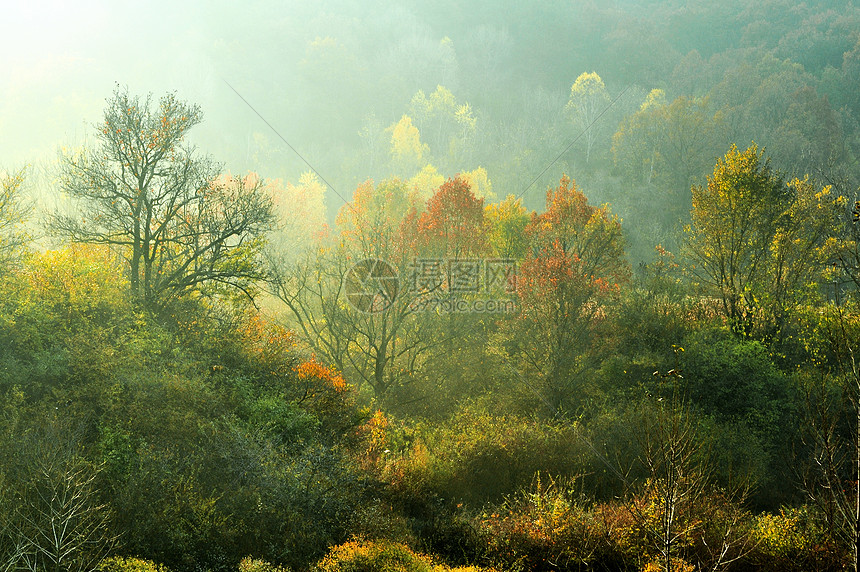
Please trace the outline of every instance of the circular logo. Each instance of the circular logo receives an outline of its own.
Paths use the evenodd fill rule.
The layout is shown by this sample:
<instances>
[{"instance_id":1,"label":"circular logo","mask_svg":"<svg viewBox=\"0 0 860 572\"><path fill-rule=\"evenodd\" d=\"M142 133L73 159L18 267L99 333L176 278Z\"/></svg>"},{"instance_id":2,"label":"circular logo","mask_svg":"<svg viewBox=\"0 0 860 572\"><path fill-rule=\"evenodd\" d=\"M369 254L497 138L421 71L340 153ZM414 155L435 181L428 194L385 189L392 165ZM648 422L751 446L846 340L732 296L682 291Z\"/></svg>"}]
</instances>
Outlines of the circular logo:
<instances>
[{"instance_id":1,"label":"circular logo","mask_svg":"<svg viewBox=\"0 0 860 572\"><path fill-rule=\"evenodd\" d=\"M362 312L369 313L375 313L384 311L392 305L398 293L399 283L397 272L393 266L385 261L377 259L365 259L352 266L345 276L344 285L347 300L351 306Z\"/></svg>"}]
</instances>

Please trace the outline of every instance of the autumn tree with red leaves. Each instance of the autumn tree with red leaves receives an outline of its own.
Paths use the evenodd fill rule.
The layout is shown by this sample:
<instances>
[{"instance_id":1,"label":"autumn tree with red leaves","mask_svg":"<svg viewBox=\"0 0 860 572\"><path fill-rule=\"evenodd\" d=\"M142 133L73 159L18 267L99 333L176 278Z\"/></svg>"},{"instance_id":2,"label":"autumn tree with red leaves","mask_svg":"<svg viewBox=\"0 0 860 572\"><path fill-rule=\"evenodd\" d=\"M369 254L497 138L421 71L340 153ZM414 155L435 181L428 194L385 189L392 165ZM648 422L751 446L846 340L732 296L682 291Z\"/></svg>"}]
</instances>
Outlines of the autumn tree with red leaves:
<instances>
[{"instance_id":1,"label":"autumn tree with red leaves","mask_svg":"<svg viewBox=\"0 0 860 572\"><path fill-rule=\"evenodd\" d=\"M630 267L624 256L624 242L620 222L605 206L597 207L589 205L585 196L567 176L563 176L558 187L547 192L547 210L539 215L535 214L525 230L531 247L519 269L517 289L520 313L510 323L505 350L543 401L555 414L579 402L592 343L592 332L605 314L605 305L630 278Z\"/></svg>"},{"instance_id":2,"label":"autumn tree with red leaves","mask_svg":"<svg viewBox=\"0 0 860 572\"><path fill-rule=\"evenodd\" d=\"M427 202L427 207L418 220L418 231L429 254L454 259L463 257L481 255L486 249L487 245L484 221L484 200L476 198L468 182L459 176L443 183Z\"/></svg>"},{"instance_id":3,"label":"autumn tree with red leaves","mask_svg":"<svg viewBox=\"0 0 860 572\"><path fill-rule=\"evenodd\" d=\"M427 376L436 380L427 396L440 392L440 387L451 388L462 382L469 365L482 359L481 348L486 346L488 333L495 318L491 315L469 310L463 311L452 308L470 308L470 303L481 296L484 278L483 271L489 249L488 230L484 214L484 199L476 197L469 182L460 174L440 185L427 202L425 209L415 222L416 244L415 254L420 264L413 272L421 272L420 259L438 260L444 277L438 288L418 300L425 312L420 312L425 336L436 344L435 354L438 358L431 361L425 369Z\"/></svg>"}]
</instances>

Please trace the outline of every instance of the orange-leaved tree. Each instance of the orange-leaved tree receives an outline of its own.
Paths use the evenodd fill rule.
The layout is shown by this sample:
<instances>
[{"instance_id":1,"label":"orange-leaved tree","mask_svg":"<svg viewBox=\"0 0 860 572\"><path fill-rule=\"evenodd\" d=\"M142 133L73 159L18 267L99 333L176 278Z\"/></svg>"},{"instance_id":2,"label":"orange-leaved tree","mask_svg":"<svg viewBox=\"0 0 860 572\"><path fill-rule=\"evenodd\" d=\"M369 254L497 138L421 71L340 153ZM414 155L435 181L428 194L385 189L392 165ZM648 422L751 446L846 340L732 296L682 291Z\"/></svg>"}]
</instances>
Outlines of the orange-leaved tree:
<instances>
[{"instance_id":1,"label":"orange-leaved tree","mask_svg":"<svg viewBox=\"0 0 860 572\"><path fill-rule=\"evenodd\" d=\"M458 175L442 184L427 202L427 207L418 221L418 228L429 254L456 259L461 257L481 255L486 249L483 199L476 198L471 189L469 183Z\"/></svg>"},{"instance_id":2,"label":"orange-leaved tree","mask_svg":"<svg viewBox=\"0 0 860 572\"><path fill-rule=\"evenodd\" d=\"M582 377L591 347L593 330L604 317L606 304L630 278L630 267L624 256L624 242L619 219L611 214L607 206L597 207L588 204L586 197L567 176L563 176L558 187L548 191L545 212L532 218L525 230L531 249L520 267L517 282L519 313L511 322L505 347L510 358L517 364L525 379L554 414L577 403L583 390Z\"/></svg>"}]
</instances>

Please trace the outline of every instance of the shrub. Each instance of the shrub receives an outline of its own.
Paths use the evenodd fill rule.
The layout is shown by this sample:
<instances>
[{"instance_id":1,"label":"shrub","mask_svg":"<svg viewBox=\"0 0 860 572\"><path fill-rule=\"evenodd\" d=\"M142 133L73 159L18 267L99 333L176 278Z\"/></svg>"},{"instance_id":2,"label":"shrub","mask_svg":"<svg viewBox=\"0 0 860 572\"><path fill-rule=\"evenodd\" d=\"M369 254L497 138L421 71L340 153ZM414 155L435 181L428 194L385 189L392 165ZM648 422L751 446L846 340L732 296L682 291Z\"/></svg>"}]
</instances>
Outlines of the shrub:
<instances>
[{"instance_id":1,"label":"shrub","mask_svg":"<svg viewBox=\"0 0 860 572\"><path fill-rule=\"evenodd\" d=\"M169 572L168 568L162 565L149 560L133 557L120 557L117 556L104 559L98 567L98 572Z\"/></svg>"},{"instance_id":2,"label":"shrub","mask_svg":"<svg viewBox=\"0 0 860 572\"><path fill-rule=\"evenodd\" d=\"M548 570L572 570L593 565L598 551L602 548L604 532L602 524L570 487L546 477L538 475L531 490L511 497L493 510L487 511L477 519L476 525L487 547L487 557L495 564L505 569Z\"/></svg>"},{"instance_id":3,"label":"shrub","mask_svg":"<svg viewBox=\"0 0 860 572\"><path fill-rule=\"evenodd\" d=\"M492 569L480 568L474 566L453 568L437 562L429 556L415 552L405 545L386 541L366 541L355 539L331 549L326 557L313 568L313 572L492 572Z\"/></svg>"},{"instance_id":4,"label":"shrub","mask_svg":"<svg viewBox=\"0 0 860 572\"><path fill-rule=\"evenodd\" d=\"M380 570L395 572L432 572L434 568L434 562L427 556L416 554L404 545L385 541L365 542L358 540L353 540L331 549L326 557L315 566L315 572L374 572Z\"/></svg>"},{"instance_id":5,"label":"shrub","mask_svg":"<svg viewBox=\"0 0 860 572\"><path fill-rule=\"evenodd\" d=\"M749 557L760 570L786 571L815 570L834 570L843 569L844 552L840 550L828 540L826 531L807 506L795 508L781 508L778 513L763 513L756 518L753 530L756 549Z\"/></svg>"},{"instance_id":6,"label":"shrub","mask_svg":"<svg viewBox=\"0 0 860 572\"><path fill-rule=\"evenodd\" d=\"M405 498L414 500L440 498L453 503L462 502L476 507L488 502L499 502L506 496L529 486L536 473L540 472L555 476L569 476L581 473L589 454L575 436L573 428L547 423L542 423L513 416L496 416L467 409L453 418L450 423L426 432L423 439L417 439L407 457L395 460L386 468L387 477Z\"/></svg>"},{"instance_id":7,"label":"shrub","mask_svg":"<svg viewBox=\"0 0 860 572\"><path fill-rule=\"evenodd\" d=\"M716 475L723 485L732 486L731 476L737 473L738 465L749 471L748 476L756 488L751 501L755 508L774 508L791 499L792 487L775 485L792 482L794 470L789 459L783 452L789 450L799 427L796 422L800 396L796 379L783 373L775 366L766 347L759 342L736 339L728 331L712 330L700 332L687 338L682 366L692 408L712 418L715 426L713 447Z\"/></svg>"},{"instance_id":8,"label":"shrub","mask_svg":"<svg viewBox=\"0 0 860 572\"><path fill-rule=\"evenodd\" d=\"M239 572L290 572L290 568L271 564L263 559L254 559L250 557L244 557L239 564Z\"/></svg>"},{"instance_id":9,"label":"shrub","mask_svg":"<svg viewBox=\"0 0 860 572\"><path fill-rule=\"evenodd\" d=\"M673 572L696 572L697 568L680 558L673 558L671 560L671 564ZM643 569L643 572L661 572L665 570L665 562L661 560L653 560L647 564Z\"/></svg>"}]
</instances>

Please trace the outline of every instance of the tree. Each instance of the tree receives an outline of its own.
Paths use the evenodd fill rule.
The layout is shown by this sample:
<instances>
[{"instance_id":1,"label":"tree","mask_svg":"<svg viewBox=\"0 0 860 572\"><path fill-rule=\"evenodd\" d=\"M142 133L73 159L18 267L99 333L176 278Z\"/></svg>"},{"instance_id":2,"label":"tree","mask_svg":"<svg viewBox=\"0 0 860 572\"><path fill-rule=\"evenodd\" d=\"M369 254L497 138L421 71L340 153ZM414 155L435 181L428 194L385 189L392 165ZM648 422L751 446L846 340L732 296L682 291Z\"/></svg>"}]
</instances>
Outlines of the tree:
<instances>
[{"instance_id":1,"label":"tree","mask_svg":"<svg viewBox=\"0 0 860 572\"><path fill-rule=\"evenodd\" d=\"M857 42L851 50L844 53L841 71L842 81L838 83L842 86L840 95L844 98L846 106L849 107L856 116L860 115L860 94L855 90L846 87L855 84L858 78L860 78L860 37Z\"/></svg>"},{"instance_id":2,"label":"tree","mask_svg":"<svg viewBox=\"0 0 860 572\"><path fill-rule=\"evenodd\" d=\"M0 267L5 268L19 253L28 240L27 234L22 230L21 226L27 215L27 205L22 198L22 187L26 170L22 169L14 173L0 173Z\"/></svg>"},{"instance_id":3,"label":"tree","mask_svg":"<svg viewBox=\"0 0 860 572\"><path fill-rule=\"evenodd\" d=\"M623 120L613 138L612 149L616 166L626 170L632 179L659 182L675 191L688 189L693 180L705 174L716 144L722 145L721 139L722 117L720 113L710 113L707 99L680 97L666 104L662 90L653 90L637 112Z\"/></svg>"},{"instance_id":4,"label":"tree","mask_svg":"<svg viewBox=\"0 0 860 572\"><path fill-rule=\"evenodd\" d=\"M445 359L432 360L432 366L424 369L439 379L434 385L440 388L454 380L462 380L463 358L468 355L471 363L480 358L490 320L481 311L461 311L456 308L468 308L469 301L479 299L481 290L490 291L485 276L490 263L482 258L488 249L483 198L477 198L466 179L460 174L440 186L426 203L426 208L416 220L406 219L403 227L406 235L415 235L414 264L410 274L410 284L418 293L416 301L421 314L423 332L428 340L437 340L441 349L437 356L445 355Z\"/></svg>"},{"instance_id":5,"label":"tree","mask_svg":"<svg viewBox=\"0 0 860 572\"><path fill-rule=\"evenodd\" d=\"M759 335L778 334L788 301L796 292L796 287L811 277L821 264L827 237L834 230L835 202L828 186L818 192L808 180L785 183L756 146L752 146L742 153L734 146L717 163L707 185L693 187L692 223L685 227L687 252L693 265L692 271L704 285L719 295L724 315L735 333L750 335L757 327Z\"/></svg>"},{"instance_id":6,"label":"tree","mask_svg":"<svg viewBox=\"0 0 860 572\"><path fill-rule=\"evenodd\" d=\"M435 91L428 96L421 90L414 95L410 103L410 110L417 124L428 139L430 149L442 164L443 168L455 168L455 162L467 161L474 146L470 145L478 125L469 102L459 103L453 93L442 85L438 85Z\"/></svg>"},{"instance_id":7,"label":"tree","mask_svg":"<svg viewBox=\"0 0 860 572\"><path fill-rule=\"evenodd\" d=\"M834 261L834 267L856 286L860 290L860 200L854 201L846 201L842 209L843 224L840 235L831 239L830 247ZM860 199L860 195L855 194L854 199ZM844 182L841 186L847 186Z\"/></svg>"},{"instance_id":8,"label":"tree","mask_svg":"<svg viewBox=\"0 0 860 572\"><path fill-rule=\"evenodd\" d=\"M183 139L190 129L201 121L201 112L198 106L180 102L172 93L162 97L156 108L149 95L143 100L118 87L107 103L103 123L97 126L98 146L63 158L61 180L62 189L75 203L74 214L55 214L51 220L52 231L78 242L104 244L115 247L128 264L131 297L149 306L158 306L190 290L212 285L236 287L248 294L249 285L265 276L256 259L273 218L271 198L264 193L262 181L253 175L242 178L218 174L219 168L211 159L199 157L194 148L184 144Z\"/></svg>"},{"instance_id":9,"label":"tree","mask_svg":"<svg viewBox=\"0 0 860 572\"><path fill-rule=\"evenodd\" d=\"M828 248L839 229L838 221L840 206L844 201L843 197L838 197L831 186L819 187L807 176L802 179L792 178L786 185L790 202L780 216L778 229L773 238L768 268L768 284L760 295L762 300L768 304L767 316L771 321L771 329L781 339L784 335L783 326L792 303L818 296L816 291L810 292L809 285L823 281L830 252Z\"/></svg>"},{"instance_id":10,"label":"tree","mask_svg":"<svg viewBox=\"0 0 860 572\"><path fill-rule=\"evenodd\" d=\"M666 572L693 569L687 562L692 555L698 562L696 569L715 571L743 557L752 547L752 536L743 524L744 514L740 508L746 497L747 487L743 485L724 491L714 485L710 467L709 451L710 445L698 432L698 422L691 409L679 363L683 348L675 345L675 367L665 373L655 372L654 377L658 381L647 401L640 406L641 424L635 434L640 450L640 461L647 477L638 494L628 500L628 509L654 550L654 563Z\"/></svg>"},{"instance_id":11,"label":"tree","mask_svg":"<svg viewBox=\"0 0 860 572\"><path fill-rule=\"evenodd\" d=\"M820 333L824 342L823 353L830 358L829 370L807 388L806 401L805 430L812 459L811 468L804 483L804 488L810 499L820 507L833 540L848 548L852 570L860 571L860 368L855 351L860 327L856 306L845 308L830 304L821 312Z\"/></svg>"},{"instance_id":12,"label":"tree","mask_svg":"<svg viewBox=\"0 0 860 572\"><path fill-rule=\"evenodd\" d=\"M485 219L489 225L488 240L491 252L498 257L505 259L515 259L519 260L525 257L528 244L524 231L529 222L529 216L520 199L511 194L503 202L486 205L485 210Z\"/></svg>"},{"instance_id":13,"label":"tree","mask_svg":"<svg viewBox=\"0 0 860 572\"><path fill-rule=\"evenodd\" d=\"M663 108L666 104L665 92L660 89L654 89L649 92L638 111L625 118L612 138L612 152L615 165L623 169L627 175L634 180L644 179L650 184L655 173L655 168L661 156L654 144L659 137L659 125L652 118L657 110Z\"/></svg>"},{"instance_id":14,"label":"tree","mask_svg":"<svg viewBox=\"0 0 860 572\"><path fill-rule=\"evenodd\" d=\"M590 73L582 73L576 80L571 88L570 97L565 109L569 113L576 128L583 133L586 152L586 163L589 162L592 149L598 138L599 130L598 126L592 125L610 102L610 99L602 79L595 71Z\"/></svg>"},{"instance_id":15,"label":"tree","mask_svg":"<svg viewBox=\"0 0 860 572\"><path fill-rule=\"evenodd\" d=\"M857 38L856 30L860 24L857 10L852 4L840 9L821 9L809 12L800 23L789 28L776 47L775 53L777 57L800 63L807 71L820 70L830 66L838 66L843 60L844 54L851 50Z\"/></svg>"},{"instance_id":16,"label":"tree","mask_svg":"<svg viewBox=\"0 0 860 572\"><path fill-rule=\"evenodd\" d=\"M403 171L413 171L420 163L429 150L428 146L420 141L420 134L418 128L413 125L412 119L404 114L398 122L388 127L386 131L391 133L390 146L390 152L395 165Z\"/></svg>"},{"instance_id":17,"label":"tree","mask_svg":"<svg viewBox=\"0 0 860 572\"><path fill-rule=\"evenodd\" d=\"M697 276L716 289L721 298L724 314L735 330L749 329L755 304L752 292L753 283L760 277L776 227L777 218L783 212L787 196L782 182L755 146L742 153L733 145L726 156L718 161L706 187L693 187L693 199L692 224L685 228L690 254L696 264Z\"/></svg>"},{"instance_id":18,"label":"tree","mask_svg":"<svg viewBox=\"0 0 860 572\"><path fill-rule=\"evenodd\" d=\"M484 232L484 200L476 198L472 192L469 183L459 176L444 182L427 202L427 208L421 215L417 222L422 244L428 249L426 253L438 256L446 256L452 259L482 254L486 248Z\"/></svg>"},{"instance_id":19,"label":"tree","mask_svg":"<svg viewBox=\"0 0 860 572\"><path fill-rule=\"evenodd\" d=\"M62 419L40 419L45 426L33 428L18 426L18 447L4 469L8 490L1 491L9 497L4 499L5 522L3 544L15 547L11 552L3 555L7 560L3 568L31 571L66 572L88 572L94 569L113 547L116 539L110 533L110 509L99 501L96 480L101 467L90 464L83 455L83 447L75 440L74 433Z\"/></svg>"},{"instance_id":20,"label":"tree","mask_svg":"<svg viewBox=\"0 0 860 572\"><path fill-rule=\"evenodd\" d=\"M376 397L384 398L391 388L406 382L421 366L424 353L436 342L419 327L414 304L419 293L411 290L402 278L408 276L415 242L401 231L406 217L416 218L414 200L406 184L397 179L375 185L369 181L356 189L352 203L344 206L338 215L336 241L318 243L317 249L293 266L275 265L274 294L286 304L300 337L328 363L333 364L350 378L370 386Z\"/></svg>"},{"instance_id":21,"label":"tree","mask_svg":"<svg viewBox=\"0 0 860 572\"><path fill-rule=\"evenodd\" d=\"M521 265L517 278L517 291L520 312L510 323L505 349L528 378L540 385L541 399L555 412L569 405L570 398L577 392L589 353L593 329L605 312L605 302L630 278L630 269L624 255L624 241L619 220L610 214L608 207L595 207L587 204L586 197L567 176L563 176L558 187L547 192L547 209L540 215L534 215L525 232L530 242L531 250Z\"/></svg>"},{"instance_id":22,"label":"tree","mask_svg":"<svg viewBox=\"0 0 860 572\"><path fill-rule=\"evenodd\" d=\"M434 165L428 163L413 177L409 180L409 184L422 200L429 198L435 191L435 190L445 182L445 177L438 171Z\"/></svg>"},{"instance_id":23,"label":"tree","mask_svg":"<svg viewBox=\"0 0 860 572\"><path fill-rule=\"evenodd\" d=\"M774 158L782 164L791 165L793 171L799 174L809 173L830 163L845 164L845 142L837 113L833 110L826 96L819 97L814 88L804 87L793 93L787 100L785 113L782 121L778 123L772 134Z\"/></svg>"},{"instance_id":24,"label":"tree","mask_svg":"<svg viewBox=\"0 0 860 572\"><path fill-rule=\"evenodd\" d=\"M458 176L465 181L469 186L472 193L478 198L486 201L494 199L495 195L492 189L492 183L489 178L486 169L482 167L478 167L471 171L463 171Z\"/></svg>"},{"instance_id":25,"label":"tree","mask_svg":"<svg viewBox=\"0 0 860 572\"><path fill-rule=\"evenodd\" d=\"M314 247L329 231L327 223L325 199L325 186L313 172L308 171L302 174L297 185L288 183L284 186L280 180L269 180L266 191L272 196L274 210L278 218L278 227L269 237L270 242L267 248L267 255L279 257L281 264L296 260L306 251Z\"/></svg>"},{"instance_id":26,"label":"tree","mask_svg":"<svg viewBox=\"0 0 860 572\"><path fill-rule=\"evenodd\" d=\"M641 461L647 472L648 478L643 488L641 500L637 499L629 504L631 512L655 548L662 570L669 572L678 568L684 569L683 559L679 562L679 548L683 546L688 537L693 536L700 524L697 520L695 510L705 493L708 477L700 457L701 445L695 434L695 426L686 406L686 400L682 389L678 387L680 375L674 368L671 375L665 374L673 379L673 387L667 404L660 399L658 406L643 417L644 421L640 436L642 450Z\"/></svg>"}]
</instances>

